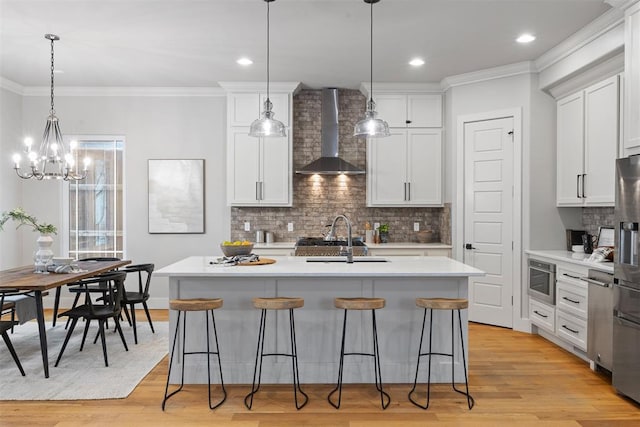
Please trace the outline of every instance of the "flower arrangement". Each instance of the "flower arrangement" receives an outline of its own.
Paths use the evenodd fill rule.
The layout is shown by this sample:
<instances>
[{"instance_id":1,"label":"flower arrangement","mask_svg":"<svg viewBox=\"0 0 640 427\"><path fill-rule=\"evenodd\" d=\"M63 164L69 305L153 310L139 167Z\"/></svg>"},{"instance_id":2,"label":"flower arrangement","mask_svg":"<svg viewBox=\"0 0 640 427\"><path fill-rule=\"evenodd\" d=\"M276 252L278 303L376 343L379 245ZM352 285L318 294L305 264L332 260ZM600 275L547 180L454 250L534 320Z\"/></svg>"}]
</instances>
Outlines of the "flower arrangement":
<instances>
[{"instance_id":1,"label":"flower arrangement","mask_svg":"<svg viewBox=\"0 0 640 427\"><path fill-rule=\"evenodd\" d=\"M46 223L38 223L37 218L28 214L21 208L16 208L12 210L3 212L0 218L0 230L2 230L5 223L10 219L19 223L16 228L26 225L31 226L33 230L42 234L57 234L57 229L54 225Z\"/></svg>"}]
</instances>

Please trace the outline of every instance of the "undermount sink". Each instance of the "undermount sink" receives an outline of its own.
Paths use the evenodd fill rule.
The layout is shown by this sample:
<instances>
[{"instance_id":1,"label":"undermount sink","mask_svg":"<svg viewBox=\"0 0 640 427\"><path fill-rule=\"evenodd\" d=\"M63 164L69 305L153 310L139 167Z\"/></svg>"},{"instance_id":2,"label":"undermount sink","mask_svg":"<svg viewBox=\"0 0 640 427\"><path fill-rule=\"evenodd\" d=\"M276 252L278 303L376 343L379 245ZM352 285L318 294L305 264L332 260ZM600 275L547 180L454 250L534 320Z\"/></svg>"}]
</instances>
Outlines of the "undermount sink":
<instances>
[{"instance_id":1,"label":"undermount sink","mask_svg":"<svg viewBox=\"0 0 640 427\"><path fill-rule=\"evenodd\" d=\"M346 263L348 259L344 256L324 256L322 257L307 257L305 262L321 262L328 263L335 262ZM390 262L389 259L381 257L361 256L356 256L352 258L354 263L367 262Z\"/></svg>"}]
</instances>

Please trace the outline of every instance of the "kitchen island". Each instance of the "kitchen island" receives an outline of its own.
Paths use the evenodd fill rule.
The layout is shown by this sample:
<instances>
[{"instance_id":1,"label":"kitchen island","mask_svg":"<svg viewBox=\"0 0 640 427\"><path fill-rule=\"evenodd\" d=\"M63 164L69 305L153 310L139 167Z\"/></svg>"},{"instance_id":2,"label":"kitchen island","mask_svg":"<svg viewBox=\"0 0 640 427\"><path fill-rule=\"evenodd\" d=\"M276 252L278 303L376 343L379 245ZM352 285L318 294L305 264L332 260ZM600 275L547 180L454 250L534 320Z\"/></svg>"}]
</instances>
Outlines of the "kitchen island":
<instances>
[{"instance_id":1,"label":"kitchen island","mask_svg":"<svg viewBox=\"0 0 640 427\"><path fill-rule=\"evenodd\" d=\"M408 383L413 381L423 311L415 306L415 297L467 298L469 276L482 276L484 272L446 257L388 257L386 262L372 262L383 257L367 257L370 262L308 262L307 257L273 257L275 264L244 266L225 266L213 263L216 257L194 256L182 260L158 270L155 275L169 277L170 298L224 298L224 306L215 312L225 383L252 383L260 311L252 306L253 297L291 296L305 298L305 306L295 311L297 343L301 382L306 383L334 383L337 377L343 311L333 308L334 297L381 297L386 299L386 307L376 312L383 378L385 383ZM371 351L371 327L370 312L352 312L348 317L347 351L367 352ZM272 352L289 352L288 312L268 314L265 350ZM291 363L287 357L265 358L262 383L291 383ZM374 378L371 358L353 356L346 359L344 382L372 382ZM204 350L204 313L189 313L187 327L187 352ZM435 312L434 317L434 346L439 345L442 352L451 351L450 312ZM206 383L206 358L201 360L195 357L189 358L185 367L185 383ZM439 382L451 381L451 362L444 358L434 358L432 364L432 381ZM456 381L464 381L458 334L456 334ZM170 312L170 332L174 332L177 313ZM463 335L467 344L466 311L463 311ZM177 375L171 381L180 381Z\"/></svg>"}]
</instances>

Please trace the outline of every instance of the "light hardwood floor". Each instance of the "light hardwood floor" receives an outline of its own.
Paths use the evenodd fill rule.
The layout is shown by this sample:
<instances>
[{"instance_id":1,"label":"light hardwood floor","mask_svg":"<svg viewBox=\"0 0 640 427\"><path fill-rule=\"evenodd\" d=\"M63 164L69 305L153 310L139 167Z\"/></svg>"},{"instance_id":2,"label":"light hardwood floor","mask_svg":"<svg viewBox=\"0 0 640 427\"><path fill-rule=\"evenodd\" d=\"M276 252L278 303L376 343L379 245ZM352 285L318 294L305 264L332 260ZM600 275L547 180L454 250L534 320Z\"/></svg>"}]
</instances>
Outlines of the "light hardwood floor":
<instances>
[{"instance_id":1,"label":"light hardwood floor","mask_svg":"<svg viewBox=\"0 0 640 427\"><path fill-rule=\"evenodd\" d=\"M244 407L243 398L249 386L227 386L229 396L225 404L214 411L208 410L206 386L186 386L185 390L168 401L165 413L160 410L168 364L166 358L147 376L128 398L116 400L82 401L0 401L0 426L58 426L95 425L124 426L196 425L219 426L421 426L435 423L445 426L484 426L507 425L530 426L640 426L640 406L616 394L605 375L592 372L586 363L540 337L486 325L470 324L470 390L476 401L475 407L469 412L463 396L453 393L449 385L435 385L430 408L424 411L413 406L405 397L410 387L406 384L387 385L392 401L387 410L381 411L379 397L372 385L344 385L342 408L337 411L327 403L326 396L332 385L303 385L310 398L309 404L300 411L294 410L291 385L264 386L257 396L251 412ZM154 319L167 320L167 311L153 310ZM137 318L144 323L144 313L138 313Z\"/></svg>"}]
</instances>

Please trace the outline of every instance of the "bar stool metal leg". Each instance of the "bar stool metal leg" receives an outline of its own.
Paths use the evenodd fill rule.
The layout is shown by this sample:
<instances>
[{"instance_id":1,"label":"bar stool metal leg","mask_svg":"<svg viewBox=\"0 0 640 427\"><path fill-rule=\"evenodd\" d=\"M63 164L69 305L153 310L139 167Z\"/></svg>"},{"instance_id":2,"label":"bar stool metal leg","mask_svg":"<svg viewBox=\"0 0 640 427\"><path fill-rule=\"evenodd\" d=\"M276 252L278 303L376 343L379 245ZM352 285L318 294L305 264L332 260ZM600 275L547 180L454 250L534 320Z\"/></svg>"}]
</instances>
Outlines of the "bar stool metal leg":
<instances>
[{"instance_id":1,"label":"bar stool metal leg","mask_svg":"<svg viewBox=\"0 0 640 427\"><path fill-rule=\"evenodd\" d=\"M254 395L259 391L260 386L262 365L264 353L263 351L264 345L264 335L266 319L266 309L262 309L259 327L258 340L252 385L251 392L245 397L244 401L245 405L248 409L252 408ZM256 388L256 374L258 379L258 383Z\"/></svg>"},{"instance_id":2,"label":"bar stool metal leg","mask_svg":"<svg viewBox=\"0 0 640 427\"><path fill-rule=\"evenodd\" d=\"M474 406L475 402L473 398L469 393L468 384L468 376L466 366L466 362L464 342L462 330L462 325L461 314L460 310L455 310L458 312L459 328L462 349L463 367L465 379L465 388L466 392L459 390L455 387L454 376L454 364L452 364L452 386L455 391L461 394L466 396L469 409L470 409ZM452 310L451 323L452 321L452 338L454 335L454 314ZM453 337L452 339L452 361L453 359L453 347L454 349Z\"/></svg>"},{"instance_id":3,"label":"bar stool metal leg","mask_svg":"<svg viewBox=\"0 0 640 427\"><path fill-rule=\"evenodd\" d=\"M175 390L168 394L169 383L172 370L173 361L180 325L182 311L178 310L178 315L172 348L165 390L165 395L162 404L162 410L164 411L167 400L184 388L185 359L185 355L205 354L207 358L208 399L210 409L214 409L218 407L226 401L227 395L223 379L218 339L214 313L213 310L205 310L205 320L206 330L207 348L207 352L186 352L186 331L187 311L184 312L184 318L182 322L182 334L183 338L182 347L182 358L181 381L180 386ZM217 355L218 361L222 398L213 405L212 400L211 364L211 355ZM215 351L211 351L209 336L210 338L209 312L210 312L213 329L215 344Z\"/></svg>"},{"instance_id":4,"label":"bar stool metal leg","mask_svg":"<svg viewBox=\"0 0 640 427\"><path fill-rule=\"evenodd\" d=\"M292 358L292 369L294 392L294 398L296 409L300 409L306 405L308 401L308 395L301 389L299 377L299 371L297 355L297 347L295 329L295 323L294 318L293 309L289 309L290 325L291 350ZM298 390L304 397L304 402L301 404L298 403Z\"/></svg>"},{"instance_id":5,"label":"bar stool metal leg","mask_svg":"<svg viewBox=\"0 0 640 427\"><path fill-rule=\"evenodd\" d=\"M327 397L328 402L337 409L339 409L341 403L342 381L343 371L345 340L346 331L347 315L348 310L344 309L344 313L343 328L342 332L341 347L339 363L338 381L336 387L331 391ZM331 400L331 396L338 390L338 400L336 404Z\"/></svg>"}]
</instances>

